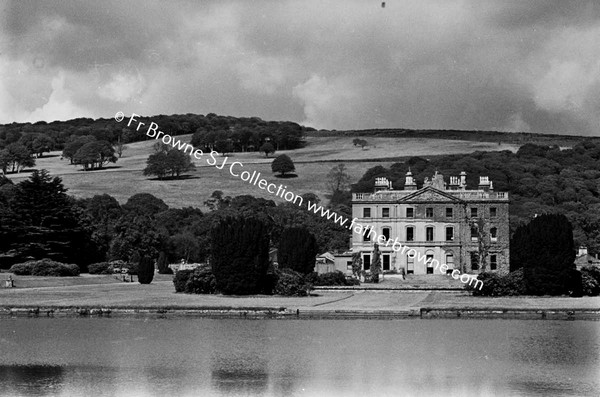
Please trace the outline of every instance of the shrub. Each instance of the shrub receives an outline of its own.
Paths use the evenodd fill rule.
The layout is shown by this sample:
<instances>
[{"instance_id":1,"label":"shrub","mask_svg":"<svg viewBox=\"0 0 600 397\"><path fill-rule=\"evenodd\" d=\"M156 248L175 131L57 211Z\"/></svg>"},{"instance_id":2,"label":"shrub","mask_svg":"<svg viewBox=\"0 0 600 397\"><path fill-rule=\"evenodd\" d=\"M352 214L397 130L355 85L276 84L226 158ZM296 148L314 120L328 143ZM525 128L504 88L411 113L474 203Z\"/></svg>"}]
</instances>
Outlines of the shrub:
<instances>
[{"instance_id":1,"label":"shrub","mask_svg":"<svg viewBox=\"0 0 600 397\"><path fill-rule=\"evenodd\" d=\"M600 283L588 272L582 269L581 273L582 277L582 284L583 294L589 296L598 296L600 293Z\"/></svg>"},{"instance_id":2,"label":"shrub","mask_svg":"<svg viewBox=\"0 0 600 397\"><path fill-rule=\"evenodd\" d=\"M485 272L479 274L477 278L484 284L480 289L471 284L465 285L465 288L473 293L473 296L503 296L522 295L526 293L526 289L525 284L523 270L519 269L506 275L498 274L499 273Z\"/></svg>"},{"instance_id":3,"label":"shrub","mask_svg":"<svg viewBox=\"0 0 600 397\"><path fill-rule=\"evenodd\" d=\"M342 272L338 270L337 271L321 274L314 272L306 276L306 281L316 286L344 286L359 285L360 281L354 278L348 277Z\"/></svg>"},{"instance_id":4,"label":"shrub","mask_svg":"<svg viewBox=\"0 0 600 397\"><path fill-rule=\"evenodd\" d=\"M585 273L592 277L600 286L600 267L594 266L586 266L581 269L581 273Z\"/></svg>"},{"instance_id":5,"label":"shrub","mask_svg":"<svg viewBox=\"0 0 600 397\"><path fill-rule=\"evenodd\" d=\"M99 262L101 263L97 263L88 265L88 270L89 274L112 274L112 270L108 262Z\"/></svg>"},{"instance_id":6,"label":"shrub","mask_svg":"<svg viewBox=\"0 0 600 397\"><path fill-rule=\"evenodd\" d=\"M155 270L154 262L150 257L146 256L142 256L139 266L138 273L138 282L141 284L150 284L153 279Z\"/></svg>"},{"instance_id":7,"label":"shrub","mask_svg":"<svg viewBox=\"0 0 600 397\"><path fill-rule=\"evenodd\" d=\"M180 270L175 273L173 280L176 292L186 292L186 285L190 277L193 270Z\"/></svg>"},{"instance_id":8,"label":"shrub","mask_svg":"<svg viewBox=\"0 0 600 397\"><path fill-rule=\"evenodd\" d=\"M214 275L210 266L206 265L204 265L192 270L181 270L176 272L173 281L176 292L203 294L212 294L216 292L216 280Z\"/></svg>"},{"instance_id":9,"label":"shrub","mask_svg":"<svg viewBox=\"0 0 600 397\"><path fill-rule=\"evenodd\" d=\"M273 292L278 295L291 296L307 296L312 288L312 286L304 280L303 275L290 269L285 268L277 271L277 281Z\"/></svg>"},{"instance_id":10,"label":"shrub","mask_svg":"<svg viewBox=\"0 0 600 397\"><path fill-rule=\"evenodd\" d=\"M53 261L49 259L41 259L43 260L36 261L32 263L31 275L36 276L68 277L69 276L79 276L80 270L78 266L74 264L65 264L58 262Z\"/></svg>"},{"instance_id":11,"label":"shrub","mask_svg":"<svg viewBox=\"0 0 600 397\"><path fill-rule=\"evenodd\" d=\"M203 265L193 270L189 276L185 288L185 292L189 293L204 294L214 294L216 291L216 279L209 265Z\"/></svg>"},{"instance_id":12,"label":"shrub","mask_svg":"<svg viewBox=\"0 0 600 397\"><path fill-rule=\"evenodd\" d=\"M72 264L65 264L46 259L36 261L30 261L12 266L9 271L17 275L51 276L57 277L74 276L78 276L80 272L79 266Z\"/></svg>"},{"instance_id":13,"label":"shrub","mask_svg":"<svg viewBox=\"0 0 600 397\"><path fill-rule=\"evenodd\" d=\"M22 263L13 265L9 270L9 272L13 273L16 275L31 275L33 261L29 261L29 262Z\"/></svg>"}]
</instances>

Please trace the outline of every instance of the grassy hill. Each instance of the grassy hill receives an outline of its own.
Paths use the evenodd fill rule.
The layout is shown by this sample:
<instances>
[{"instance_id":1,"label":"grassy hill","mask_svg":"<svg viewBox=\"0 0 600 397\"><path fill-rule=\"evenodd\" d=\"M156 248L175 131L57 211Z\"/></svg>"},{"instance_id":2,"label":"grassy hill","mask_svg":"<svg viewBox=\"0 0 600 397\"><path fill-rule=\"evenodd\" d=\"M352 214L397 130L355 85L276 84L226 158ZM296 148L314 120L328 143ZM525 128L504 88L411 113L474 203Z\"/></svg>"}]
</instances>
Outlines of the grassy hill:
<instances>
[{"instance_id":1,"label":"grassy hill","mask_svg":"<svg viewBox=\"0 0 600 397\"><path fill-rule=\"evenodd\" d=\"M412 156L430 157L438 155L468 153L475 151L517 150L519 145L511 143L481 142L414 137L406 138L378 137L368 136L369 147L363 149L353 146L352 139L346 136L316 136L312 133L307 139L307 144L304 148L288 151L279 151L275 155L286 153L292 158L296 165L297 178L280 179L274 176L270 167L273 157L265 158L264 154L253 152L231 154L229 162L239 161L251 172L255 170L268 180L277 184L282 183L288 190L298 194L312 192L325 199L327 194L326 175L336 162L345 162L353 183L357 181L367 169L379 164L386 166ZM221 190L227 195L233 196L245 194L276 200L280 199L231 175L227 166L222 170L207 165L205 161L197 161L198 168L188 179L161 181L143 176L142 172L155 140L128 144L122 159L103 170L91 171L82 171L81 167L70 165L68 159L60 160L60 151L36 160L36 169L48 169L52 175L61 176L70 194L80 197L90 197L96 194L108 193L123 202L136 193L150 193L164 200L169 206L176 207L194 206L203 208L203 203L214 190ZM16 182L28 177L30 169L18 174L8 176ZM189 143L192 135L181 135L178 139Z\"/></svg>"},{"instance_id":2,"label":"grassy hill","mask_svg":"<svg viewBox=\"0 0 600 397\"><path fill-rule=\"evenodd\" d=\"M307 135L317 136L346 137L351 139L358 136L362 138L375 137L406 138L418 138L437 139L470 141L483 142L492 142L504 144L515 144L522 145L528 143L565 146L570 146L584 139L588 139L596 141L600 139L600 137L533 133L517 132L483 131L463 130L424 130L402 129L371 129L367 130L345 130L341 131L333 130L309 131Z\"/></svg>"}]
</instances>

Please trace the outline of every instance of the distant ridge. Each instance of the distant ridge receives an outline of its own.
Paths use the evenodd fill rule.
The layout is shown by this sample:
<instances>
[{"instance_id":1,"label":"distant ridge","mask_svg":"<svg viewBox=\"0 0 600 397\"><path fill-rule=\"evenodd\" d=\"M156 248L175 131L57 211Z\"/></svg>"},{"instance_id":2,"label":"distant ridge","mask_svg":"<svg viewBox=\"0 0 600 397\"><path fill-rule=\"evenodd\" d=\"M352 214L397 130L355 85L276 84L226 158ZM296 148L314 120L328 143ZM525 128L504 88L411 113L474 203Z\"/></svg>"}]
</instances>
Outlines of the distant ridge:
<instances>
[{"instance_id":1,"label":"distant ridge","mask_svg":"<svg viewBox=\"0 0 600 397\"><path fill-rule=\"evenodd\" d=\"M415 138L444 139L489 142L516 143L520 144L531 143L541 143L561 145L569 145L586 139L595 140L600 140L600 137L588 136L567 135L517 132L483 131L473 130L439 130L425 129L421 130L409 129L375 129L353 130L329 130L309 131L306 135L313 136L365 136L382 137Z\"/></svg>"}]
</instances>

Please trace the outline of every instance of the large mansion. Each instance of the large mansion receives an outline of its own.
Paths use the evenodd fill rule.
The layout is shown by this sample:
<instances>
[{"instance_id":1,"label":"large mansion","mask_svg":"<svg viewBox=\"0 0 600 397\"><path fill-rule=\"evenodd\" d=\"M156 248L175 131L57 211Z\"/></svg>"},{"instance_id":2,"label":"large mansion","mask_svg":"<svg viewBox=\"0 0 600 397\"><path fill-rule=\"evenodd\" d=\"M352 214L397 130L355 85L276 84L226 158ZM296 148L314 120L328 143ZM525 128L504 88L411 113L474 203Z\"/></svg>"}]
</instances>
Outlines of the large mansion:
<instances>
[{"instance_id":1,"label":"large mansion","mask_svg":"<svg viewBox=\"0 0 600 397\"><path fill-rule=\"evenodd\" d=\"M381 264L383 272L396 272L404 274L432 274L434 270L432 259L447 264L449 269L458 269L462 273L478 273L482 270L508 272L509 250L509 202L508 193L494 191L492 182L485 176L481 176L477 189L467 189L465 172L450 178L447 184L442 175L436 172L431 179L426 177L420 189L409 170L406 175L404 190L393 190L391 182L384 178L377 178L374 193L354 193L352 199L352 213L358 224L371 227L374 233L352 233L351 252L336 256L335 269L351 272L352 254L360 251L364 270L369 270L373 256L374 248L377 238L381 257ZM399 243L416 251L417 256L393 250L391 246L380 242L397 239Z\"/></svg>"}]
</instances>

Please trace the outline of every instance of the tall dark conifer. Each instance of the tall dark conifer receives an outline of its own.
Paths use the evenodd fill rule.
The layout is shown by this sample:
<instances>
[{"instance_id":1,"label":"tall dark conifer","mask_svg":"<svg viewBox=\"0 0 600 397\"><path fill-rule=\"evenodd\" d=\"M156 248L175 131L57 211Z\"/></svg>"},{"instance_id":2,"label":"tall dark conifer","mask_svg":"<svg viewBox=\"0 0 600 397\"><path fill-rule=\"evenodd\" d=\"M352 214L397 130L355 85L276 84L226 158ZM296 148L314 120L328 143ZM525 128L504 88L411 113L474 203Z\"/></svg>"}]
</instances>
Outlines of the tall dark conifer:
<instances>
[{"instance_id":1,"label":"tall dark conifer","mask_svg":"<svg viewBox=\"0 0 600 397\"><path fill-rule=\"evenodd\" d=\"M575 254L572 225L563 214L544 214L533 219L528 225L520 227L515 233L511 242L511 271L523 267L527 293L535 295L556 295L568 293L570 288L569 284L572 272L575 268L574 262Z\"/></svg>"},{"instance_id":2,"label":"tall dark conifer","mask_svg":"<svg viewBox=\"0 0 600 397\"><path fill-rule=\"evenodd\" d=\"M138 274L138 280L140 284L150 284L153 280L155 269L154 262L151 258L147 256L142 256L139 263Z\"/></svg>"},{"instance_id":3,"label":"tall dark conifer","mask_svg":"<svg viewBox=\"0 0 600 397\"><path fill-rule=\"evenodd\" d=\"M313 234L309 232L306 228L298 227L285 229L281 235L279 242L277 257L279 266L283 268L289 268L303 274L307 274L314 271L316 256L318 252L318 248L316 240Z\"/></svg>"},{"instance_id":4,"label":"tall dark conifer","mask_svg":"<svg viewBox=\"0 0 600 397\"><path fill-rule=\"evenodd\" d=\"M269 263L269 236L267 226L261 221L252 217L247 218L241 217L228 217L223 219L212 229L211 254L211 264L216 280L218 291L224 294L246 295L262 292Z\"/></svg>"},{"instance_id":5,"label":"tall dark conifer","mask_svg":"<svg viewBox=\"0 0 600 397\"><path fill-rule=\"evenodd\" d=\"M60 262L75 263L85 268L91 257L85 253L90 251L91 237L91 231L86 228L82 220L82 216L73 199L68 196L60 178L56 177L52 178L46 170L36 171L32 173L30 178L19 183L16 190L10 206L19 226L14 232L17 240L17 250L22 257L30 256L38 259L49 258Z\"/></svg>"}]
</instances>

